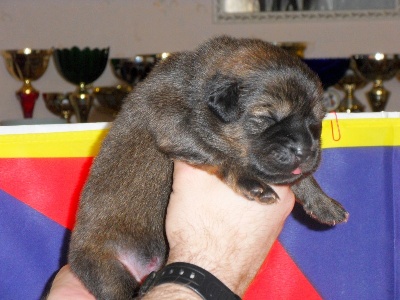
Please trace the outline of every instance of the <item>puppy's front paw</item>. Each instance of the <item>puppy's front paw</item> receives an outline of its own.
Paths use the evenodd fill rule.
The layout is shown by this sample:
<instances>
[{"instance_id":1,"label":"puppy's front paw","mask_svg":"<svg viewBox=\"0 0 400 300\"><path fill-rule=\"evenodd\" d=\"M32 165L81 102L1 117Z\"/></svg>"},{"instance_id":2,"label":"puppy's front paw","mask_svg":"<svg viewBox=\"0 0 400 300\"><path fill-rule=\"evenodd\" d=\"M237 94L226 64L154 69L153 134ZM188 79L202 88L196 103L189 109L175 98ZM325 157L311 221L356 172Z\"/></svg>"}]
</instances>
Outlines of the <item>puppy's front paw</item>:
<instances>
[{"instance_id":1,"label":"puppy's front paw","mask_svg":"<svg viewBox=\"0 0 400 300\"><path fill-rule=\"evenodd\" d=\"M264 203L272 203L276 202L279 198L277 194L270 186L262 184L256 180L247 178L242 178L238 180L238 186L241 193L247 198L251 200L258 201Z\"/></svg>"},{"instance_id":2,"label":"puppy's front paw","mask_svg":"<svg viewBox=\"0 0 400 300\"><path fill-rule=\"evenodd\" d=\"M333 226L339 223L345 222L349 219L349 214L340 203L330 198L326 197L321 201L316 201L311 203L307 203L303 205L304 210L313 218L324 224Z\"/></svg>"}]
</instances>

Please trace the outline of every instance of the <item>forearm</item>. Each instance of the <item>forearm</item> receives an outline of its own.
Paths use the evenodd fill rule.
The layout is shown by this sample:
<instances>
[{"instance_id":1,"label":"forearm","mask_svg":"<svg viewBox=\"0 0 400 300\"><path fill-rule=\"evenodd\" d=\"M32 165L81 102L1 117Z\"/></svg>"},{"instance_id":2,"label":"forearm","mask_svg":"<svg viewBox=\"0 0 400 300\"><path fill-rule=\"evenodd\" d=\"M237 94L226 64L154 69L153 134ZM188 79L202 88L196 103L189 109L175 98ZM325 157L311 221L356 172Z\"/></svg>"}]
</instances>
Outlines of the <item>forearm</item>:
<instances>
[{"instance_id":1,"label":"forearm","mask_svg":"<svg viewBox=\"0 0 400 300\"><path fill-rule=\"evenodd\" d=\"M260 255L251 255L254 261L249 261L249 259L243 259L243 255L239 254L240 249L221 247L222 248L215 247L213 251L209 250L214 246L209 245L207 250L203 249L202 253L195 254L191 253L184 254L186 249L176 249L176 252L172 251L167 263L168 264L176 262L186 262L197 266L207 271L216 277L234 293L242 297L247 288L257 272L268 250L263 249L259 249ZM246 254L245 258L250 258ZM270 249L267 245L265 248ZM177 256L173 254L177 252ZM246 251L251 252L252 250Z\"/></svg>"},{"instance_id":2,"label":"forearm","mask_svg":"<svg viewBox=\"0 0 400 300\"><path fill-rule=\"evenodd\" d=\"M170 257L167 263L167 266L177 262L179 263L184 262L197 266L207 271L213 275L218 279L235 294L242 297L250 283L256 274L266 254L270 248L268 244L264 249L258 249L258 255L241 255L235 251L236 247L230 248L226 248L225 251L211 251L214 255L208 256L209 250L204 249L201 254L194 254L186 249L182 250L178 249L172 249ZM174 282L173 284L163 284L157 285L150 290L144 299L203 299L188 287ZM247 253L252 253L253 249L247 249ZM271 238L271 243L275 240L275 236ZM244 238L243 243L247 243ZM164 271L168 273L169 269ZM177 271L179 267L175 267Z\"/></svg>"}]
</instances>

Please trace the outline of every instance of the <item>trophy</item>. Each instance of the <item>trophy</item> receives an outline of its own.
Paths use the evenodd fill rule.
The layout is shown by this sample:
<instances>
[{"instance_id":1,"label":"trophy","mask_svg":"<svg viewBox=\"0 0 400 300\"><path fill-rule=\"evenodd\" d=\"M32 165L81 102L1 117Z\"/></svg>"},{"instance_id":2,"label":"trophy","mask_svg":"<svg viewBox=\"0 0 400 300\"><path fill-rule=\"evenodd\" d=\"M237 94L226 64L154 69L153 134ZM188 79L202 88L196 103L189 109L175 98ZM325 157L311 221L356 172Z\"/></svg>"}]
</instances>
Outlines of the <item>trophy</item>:
<instances>
[{"instance_id":1,"label":"trophy","mask_svg":"<svg viewBox=\"0 0 400 300\"><path fill-rule=\"evenodd\" d=\"M126 96L132 89L129 85L118 85L116 86L96 87L92 89L95 97L100 104L105 110L111 112L114 118L118 113L121 108L123 100Z\"/></svg>"},{"instance_id":2,"label":"trophy","mask_svg":"<svg viewBox=\"0 0 400 300\"><path fill-rule=\"evenodd\" d=\"M274 42L273 44L279 47L300 58L304 58L304 53L307 47L307 44L304 42Z\"/></svg>"},{"instance_id":3,"label":"trophy","mask_svg":"<svg viewBox=\"0 0 400 300\"><path fill-rule=\"evenodd\" d=\"M99 49L98 48L92 49L87 48L81 49L74 47L69 49L54 49L53 56L56 67L63 78L69 82L77 86L76 92L70 93L69 98L78 122L87 122L90 110L95 96L89 92L88 85L98 79L104 71L108 60L109 48Z\"/></svg>"},{"instance_id":4,"label":"trophy","mask_svg":"<svg viewBox=\"0 0 400 300\"><path fill-rule=\"evenodd\" d=\"M151 54L137 55L132 58L111 58L110 62L111 62L112 71L117 78L123 81L131 86L133 86L145 78L152 69L157 62L166 58L171 54L168 53L162 53L158 54Z\"/></svg>"},{"instance_id":5,"label":"trophy","mask_svg":"<svg viewBox=\"0 0 400 300\"><path fill-rule=\"evenodd\" d=\"M62 118L69 123L74 110L69 100L69 94L59 93L42 93L42 97L45 103L47 109L54 114L61 117Z\"/></svg>"},{"instance_id":6,"label":"trophy","mask_svg":"<svg viewBox=\"0 0 400 300\"><path fill-rule=\"evenodd\" d=\"M345 95L336 111L349 113L352 112L364 112L365 108L364 106L354 95L356 90L361 88L366 85L366 81L357 74L354 70L353 64L353 60L351 60L351 66L346 72L344 76L337 84L336 87L341 90L345 91Z\"/></svg>"},{"instance_id":7,"label":"trophy","mask_svg":"<svg viewBox=\"0 0 400 300\"><path fill-rule=\"evenodd\" d=\"M371 90L367 92L367 97L372 110L375 112L383 111L386 105L390 95L390 92L383 85L383 81L392 79L398 71L400 66L400 61L398 55L391 55L380 53L374 53L376 54L359 55L355 55L351 58L354 60L355 70L358 74L366 80L374 82Z\"/></svg>"},{"instance_id":8,"label":"trophy","mask_svg":"<svg viewBox=\"0 0 400 300\"><path fill-rule=\"evenodd\" d=\"M9 73L15 78L23 82L23 86L18 90L16 91L16 95L21 104L24 118L32 118L35 104L39 96L39 92L32 86L31 81L37 80L43 75L47 68L52 51L50 50L38 50L27 48L20 50L6 50L2 52L4 58L6 63L6 67Z\"/></svg>"},{"instance_id":9,"label":"trophy","mask_svg":"<svg viewBox=\"0 0 400 300\"><path fill-rule=\"evenodd\" d=\"M344 75L347 70L349 69L350 59L346 58L317 58L313 59L302 59L319 77L322 83L324 90L323 104L327 111L333 111L340 105L341 97L337 91L333 87Z\"/></svg>"}]
</instances>

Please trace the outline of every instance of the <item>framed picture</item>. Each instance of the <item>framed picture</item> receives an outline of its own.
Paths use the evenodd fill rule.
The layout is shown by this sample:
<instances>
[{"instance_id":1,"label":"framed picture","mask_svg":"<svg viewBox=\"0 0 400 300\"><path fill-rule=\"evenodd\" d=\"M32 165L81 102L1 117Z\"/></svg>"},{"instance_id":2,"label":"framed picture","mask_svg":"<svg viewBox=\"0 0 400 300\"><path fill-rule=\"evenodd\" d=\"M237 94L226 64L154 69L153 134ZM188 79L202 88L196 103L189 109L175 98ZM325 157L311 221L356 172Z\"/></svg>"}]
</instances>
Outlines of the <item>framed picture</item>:
<instances>
[{"instance_id":1,"label":"framed picture","mask_svg":"<svg viewBox=\"0 0 400 300\"><path fill-rule=\"evenodd\" d=\"M350 19L365 19L392 18L400 16L400 7L399 0L334 0L213 0L215 21L220 23L229 22L253 22L303 20L335 19L339 20Z\"/></svg>"}]
</instances>

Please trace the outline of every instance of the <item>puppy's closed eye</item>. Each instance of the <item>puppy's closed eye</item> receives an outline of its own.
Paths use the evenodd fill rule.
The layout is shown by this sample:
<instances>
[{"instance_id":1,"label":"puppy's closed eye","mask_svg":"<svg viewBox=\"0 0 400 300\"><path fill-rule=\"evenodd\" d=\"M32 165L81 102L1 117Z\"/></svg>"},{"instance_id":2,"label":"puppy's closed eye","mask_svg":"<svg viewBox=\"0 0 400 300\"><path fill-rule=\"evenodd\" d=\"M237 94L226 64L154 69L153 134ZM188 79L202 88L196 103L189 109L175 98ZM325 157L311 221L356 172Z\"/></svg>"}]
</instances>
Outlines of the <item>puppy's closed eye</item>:
<instances>
[{"instance_id":1,"label":"puppy's closed eye","mask_svg":"<svg viewBox=\"0 0 400 300\"><path fill-rule=\"evenodd\" d=\"M260 115L256 116L253 116L249 117L247 124L247 130L252 134L257 134L261 133L276 123L277 121L274 117L267 115Z\"/></svg>"}]
</instances>

